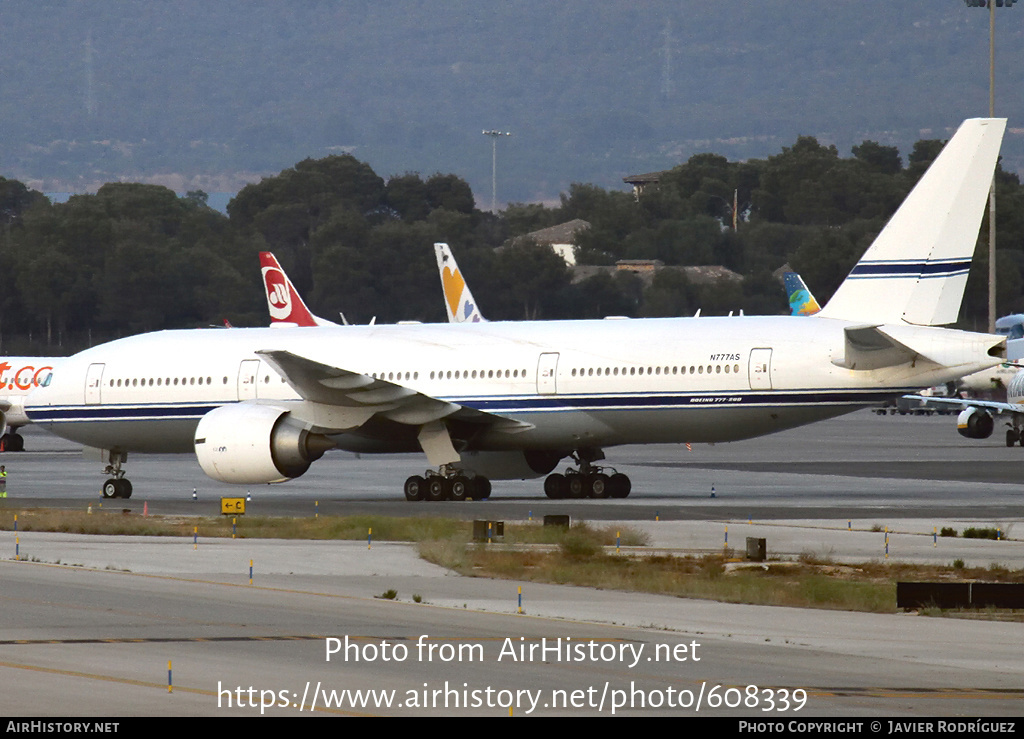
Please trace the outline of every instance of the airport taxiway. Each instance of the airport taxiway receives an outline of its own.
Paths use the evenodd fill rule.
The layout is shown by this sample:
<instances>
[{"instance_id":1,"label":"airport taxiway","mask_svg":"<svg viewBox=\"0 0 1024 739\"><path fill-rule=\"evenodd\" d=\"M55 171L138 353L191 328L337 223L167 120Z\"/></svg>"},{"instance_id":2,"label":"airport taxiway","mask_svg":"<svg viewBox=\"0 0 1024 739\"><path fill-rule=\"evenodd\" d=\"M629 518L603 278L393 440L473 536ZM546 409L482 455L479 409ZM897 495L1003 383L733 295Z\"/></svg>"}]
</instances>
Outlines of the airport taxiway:
<instances>
[{"instance_id":1,"label":"airport taxiway","mask_svg":"<svg viewBox=\"0 0 1024 739\"><path fill-rule=\"evenodd\" d=\"M410 546L384 543L227 540L142 539L21 533L19 547L38 562L12 562L14 533L0 531L0 676L0 710L11 716L250 715L261 709L238 706L239 699L273 700L272 716L307 713L313 688L394 690L392 706L322 704L315 713L406 715L509 715L500 698L535 689L544 699L529 715L610 713L611 699L628 694L647 703L617 712L692 715L696 710L664 703L703 693L701 712L787 721L818 716L1020 715L1024 666L1021 624L751 606L456 576L421 561ZM537 482L497 483L491 502L412 504L395 498L400 481L423 466L419 458L328 456L305 477L287 485L253 489L252 512L304 515L355 512L518 519L555 512L645 528L655 547L698 550L722 547L726 524L734 547L749 535L766 537L770 553L808 553L840 559L884 559L884 527L891 527L890 556L894 561L997 562L1020 566L1024 450L957 436L951 417L881 418L863 412L772 437L713 447L642 447L610 451L609 460L633 476L635 493L625 501L549 501L537 494ZM33 432L28 453L0 455L10 473L7 508L53 505L99 510L97 463L85 462L63 442ZM239 489L208 482L191 457L142 457L128 459L137 497L116 503L117 511L212 515L221 494L238 495ZM701 660L641 661L499 661L502 646L557 638L644 646L645 655L698 642ZM354 644L377 647L386 640L409 649L408 659L325 660L326 639L347 637ZM932 526L1002 525L1011 542L931 538ZM481 645L483 658L446 661L420 659L415 648L422 637L438 645ZM804 710L765 710L770 690L808 691ZM437 707L433 690L452 701L489 689L495 705ZM711 707L705 700L717 685L716 695L742 705ZM174 693L167 692L167 661L173 664ZM398 592L397 602L375 598L391 588ZM528 704L516 704L514 715L526 715ZM520 584L525 615L517 615Z\"/></svg>"}]
</instances>

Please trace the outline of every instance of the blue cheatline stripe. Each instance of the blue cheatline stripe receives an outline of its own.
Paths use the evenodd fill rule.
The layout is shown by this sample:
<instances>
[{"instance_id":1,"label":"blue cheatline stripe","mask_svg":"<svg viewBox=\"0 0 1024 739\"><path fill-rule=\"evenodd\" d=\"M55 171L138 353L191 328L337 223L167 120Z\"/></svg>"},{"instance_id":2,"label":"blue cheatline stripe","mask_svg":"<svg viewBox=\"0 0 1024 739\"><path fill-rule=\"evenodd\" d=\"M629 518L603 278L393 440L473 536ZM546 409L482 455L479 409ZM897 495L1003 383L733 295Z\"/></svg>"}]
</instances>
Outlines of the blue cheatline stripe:
<instances>
[{"instance_id":1,"label":"blue cheatline stripe","mask_svg":"<svg viewBox=\"0 0 1024 739\"><path fill-rule=\"evenodd\" d=\"M949 277L967 274L971 265L971 259L957 259L917 261L903 260L873 261L857 263L848 277L855 278L906 277Z\"/></svg>"},{"instance_id":2,"label":"blue cheatline stripe","mask_svg":"<svg viewBox=\"0 0 1024 739\"><path fill-rule=\"evenodd\" d=\"M60 422L140 420L165 420L198 419L220 405L198 404L185 404L179 405L161 404L135 406L127 405L105 406L90 405L84 406L60 406L49 408L32 408L29 418L38 423Z\"/></svg>"},{"instance_id":3,"label":"blue cheatline stripe","mask_svg":"<svg viewBox=\"0 0 1024 739\"><path fill-rule=\"evenodd\" d=\"M751 392L665 393L535 396L496 396L461 398L453 397L442 399L464 407L497 414L504 413L617 410L662 410L709 407L734 407L866 404L884 401L897 395L917 392L919 386L881 390L849 390L837 389ZM113 406L80 405L30 409L29 414L33 421L43 423L99 422L105 421L198 419L221 404L212 405L186 404L122 405Z\"/></svg>"}]
</instances>

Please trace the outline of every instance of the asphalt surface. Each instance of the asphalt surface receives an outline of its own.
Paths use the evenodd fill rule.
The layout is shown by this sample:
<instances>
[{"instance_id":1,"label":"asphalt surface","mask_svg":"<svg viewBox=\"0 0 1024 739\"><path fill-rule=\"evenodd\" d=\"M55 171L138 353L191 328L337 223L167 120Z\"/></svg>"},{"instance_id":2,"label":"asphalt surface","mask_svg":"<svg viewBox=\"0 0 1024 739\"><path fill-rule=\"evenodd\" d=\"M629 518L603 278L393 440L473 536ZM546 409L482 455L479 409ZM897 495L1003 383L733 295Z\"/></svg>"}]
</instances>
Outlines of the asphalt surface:
<instances>
[{"instance_id":1,"label":"asphalt surface","mask_svg":"<svg viewBox=\"0 0 1024 739\"><path fill-rule=\"evenodd\" d=\"M399 544L77 536L0 531L0 712L20 716L349 715L603 715L703 714L785 721L826 717L1018 716L1024 698L1021 624L754 606L455 576L418 558L413 547ZM489 502L414 504L399 498L401 482L424 465L420 458L329 455L298 481L251 489L250 513L304 516L364 512L520 520L554 512L646 530L653 548L695 553L742 545L747 536L766 538L770 556L786 558L809 554L839 562L873 560L890 561L1023 565L1021 448L1006 449L999 434L983 442L957 436L953 417L881 418L863 412L773 437L713 447L640 447L610 450L607 462L632 476L635 492L625 501L550 501L539 494L539 482L496 483ZM112 512L216 515L220 495L239 495L238 489L209 482L189 456L132 456L127 467L137 493L130 501L100 501L100 468L60 440L30 431L27 453L0 455L9 470L7 509L23 510L42 505ZM1000 542L933 537L944 526L999 526L1010 538ZM559 640L584 650L528 653ZM173 665L173 692L168 691L168 661ZM385 691L355 696L344 689ZM377 597L393 589L397 600Z\"/></svg>"}]
</instances>

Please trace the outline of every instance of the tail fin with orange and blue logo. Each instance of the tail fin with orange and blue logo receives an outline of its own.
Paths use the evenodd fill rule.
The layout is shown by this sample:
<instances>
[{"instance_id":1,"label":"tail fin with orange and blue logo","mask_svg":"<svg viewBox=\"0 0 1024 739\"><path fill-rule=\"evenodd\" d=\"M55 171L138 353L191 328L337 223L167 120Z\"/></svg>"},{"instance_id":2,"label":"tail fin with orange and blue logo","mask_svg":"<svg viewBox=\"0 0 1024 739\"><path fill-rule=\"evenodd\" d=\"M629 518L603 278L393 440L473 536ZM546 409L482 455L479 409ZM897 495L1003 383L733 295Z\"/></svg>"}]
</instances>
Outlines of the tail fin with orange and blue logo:
<instances>
[{"instance_id":1,"label":"tail fin with orange and blue logo","mask_svg":"<svg viewBox=\"0 0 1024 739\"><path fill-rule=\"evenodd\" d=\"M449 322L453 323L472 322L485 322L486 320L482 315L471 292L462 275L448 245L444 243L435 243L434 248L442 284L445 305Z\"/></svg>"}]
</instances>

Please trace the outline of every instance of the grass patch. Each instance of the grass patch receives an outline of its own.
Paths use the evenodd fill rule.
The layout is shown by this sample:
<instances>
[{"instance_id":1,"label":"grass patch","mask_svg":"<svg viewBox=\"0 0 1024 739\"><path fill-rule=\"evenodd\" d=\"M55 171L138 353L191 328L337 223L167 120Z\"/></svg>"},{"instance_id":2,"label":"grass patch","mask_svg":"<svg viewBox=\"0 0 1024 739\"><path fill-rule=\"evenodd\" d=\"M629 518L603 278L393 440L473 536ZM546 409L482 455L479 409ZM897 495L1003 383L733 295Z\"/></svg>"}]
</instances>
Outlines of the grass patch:
<instances>
[{"instance_id":1,"label":"grass patch","mask_svg":"<svg viewBox=\"0 0 1024 739\"><path fill-rule=\"evenodd\" d=\"M805 553L795 562L768 562L759 566L736 568L721 553L701 556L619 556L604 548L595 549L589 543L584 556L577 550L579 533L567 532L566 542L559 546L523 550L505 546L467 547L447 560L452 568L465 575L562 584L573 584L605 589L653 593L726 602L886 613L895 613L896 581L950 581L977 580L1024 583L1024 574L996 566L970 568L877 562L854 565L835 564L830 553ZM1024 614L1018 613L1015 620L1024 620Z\"/></svg>"},{"instance_id":2,"label":"grass patch","mask_svg":"<svg viewBox=\"0 0 1024 739\"><path fill-rule=\"evenodd\" d=\"M741 603L894 613L896 581L953 581L1024 582L1024 571L1012 571L999 565L967 568L961 559L948 566L927 566L875 561L854 566L835 563L833 551L806 551L794 562L769 562L746 568L727 567L729 552L695 556L628 556L613 553L617 536L622 547L643 547L649 543L646 533L637 529L602 527L579 522L570 529L543 526L536 522L505 525L504 543L489 545L472 544L472 522L445 518L368 516L314 518L238 517L237 537L321 540L365 540L371 527L374 541L416 542L422 558L465 575L565 584ZM114 534L191 537L197 525L201 537L231 537L231 517L145 517L108 509L92 513L32 508L18 512L19 531L51 531L86 534ZM12 530L14 511L0 511L0 529ZM965 618L986 618L986 611L940 612ZM1000 620L1024 620L1024 613L1010 611L991 615Z\"/></svg>"},{"instance_id":3,"label":"grass patch","mask_svg":"<svg viewBox=\"0 0 1024 739\"><path fill-rule=\"evenodd\" d=\"M371 528L374 541L398 541L415 542L459 536L468 541L471 530L471 523L448 518L365 516L304 518L253 516L239 516L234 534L239 538L268 538L322 540L366 540ZM195 527L201 537L232 537L232 517L192 517L146 516L107 509L91 513L45 509L18 510L18 530L23 532L38 531L101 535L192 536ZM0 530L13 530L15 511L0 511Z\"/></svg>"}]
</instances>

